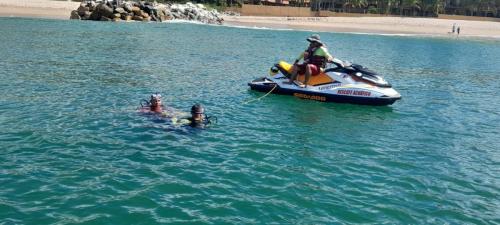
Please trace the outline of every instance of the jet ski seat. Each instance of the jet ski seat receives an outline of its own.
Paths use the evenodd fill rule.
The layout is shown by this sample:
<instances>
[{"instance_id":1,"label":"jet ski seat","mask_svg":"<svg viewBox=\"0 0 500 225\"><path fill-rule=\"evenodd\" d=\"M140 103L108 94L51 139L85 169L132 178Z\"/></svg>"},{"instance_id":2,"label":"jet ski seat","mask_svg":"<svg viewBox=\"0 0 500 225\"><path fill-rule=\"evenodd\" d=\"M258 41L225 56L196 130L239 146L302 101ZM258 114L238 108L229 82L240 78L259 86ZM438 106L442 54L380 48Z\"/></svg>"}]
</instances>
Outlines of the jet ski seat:
<instances>
[{"instance_id":1,"label":"jet ski seat","mask_svg":"<svg viewBox=\"0 0 500 225\"><path fill-rule=\"evenodd\" d=\"M315 86L320 85L332 83L334 82L334 79L322 72L320 74L311 76L311 77L308 84L309 85ZM304 83L305 79L305 75L301 74L296 79L303 83Z\"/></svg>"},{"instance_id":2,"label":"jet ski seat","mask_svg":"<svg viewBox=\"0 0 500 225\"><path fill-rule=\"evenodd\" d=\"M308 85L316 86L318 85L322 85L332 83L336 81L322 71L321 73L316 75L312 75L309 81ZM277 66L288 73L288 74L291 73L292 67L292 65L281 60ZM303 83L305 80L305 76L304 74L300 74L297 76L297 80Z\"/></svg>"}]
</instances>

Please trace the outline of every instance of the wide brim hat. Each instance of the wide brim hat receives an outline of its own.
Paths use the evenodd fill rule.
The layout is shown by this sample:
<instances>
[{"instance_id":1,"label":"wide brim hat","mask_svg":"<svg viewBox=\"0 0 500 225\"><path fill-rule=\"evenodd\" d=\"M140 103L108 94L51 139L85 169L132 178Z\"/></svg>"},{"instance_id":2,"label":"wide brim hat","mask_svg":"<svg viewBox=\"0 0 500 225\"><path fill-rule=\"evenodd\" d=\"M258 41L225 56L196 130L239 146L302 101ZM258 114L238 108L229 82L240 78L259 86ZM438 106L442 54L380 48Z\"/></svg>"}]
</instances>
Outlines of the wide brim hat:
<instances>
[{"instance_id":1,"label":"wide brim hat","mask_svg":"<svg viewBox=\"0 0 500 225\"><path fill-rule=\"evenodd\" d=\"M322 45L323 45L323 44L320 39L320 36L316 34L314 34L312 35L306 39L307 41L312 42L316 42Z\"/></svg>"}]
</instances>

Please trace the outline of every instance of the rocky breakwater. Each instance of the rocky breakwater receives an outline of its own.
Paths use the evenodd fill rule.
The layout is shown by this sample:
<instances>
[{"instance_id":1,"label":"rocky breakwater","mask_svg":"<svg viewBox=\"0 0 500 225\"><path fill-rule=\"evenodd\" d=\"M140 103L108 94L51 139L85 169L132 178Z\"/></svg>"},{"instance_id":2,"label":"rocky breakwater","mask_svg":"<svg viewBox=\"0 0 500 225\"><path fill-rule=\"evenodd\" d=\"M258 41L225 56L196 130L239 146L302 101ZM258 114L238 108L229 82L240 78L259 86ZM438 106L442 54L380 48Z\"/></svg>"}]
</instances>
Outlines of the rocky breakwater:
<instances>
[{"instance_id":1,"label":"rocky breakwater","mask_svg":"<svg viewBox=\"0 0 500 225\"><path fill-rule=\"evenodd\" d=\"M171 20L182 20L197 21L210 24L222 24L223 20L222 16L215 9L209 10L201 4L194 4L189 2L185 4L162 4L140 1L142 2L130 2L116 3L117 1L98 2L92 1L83 1L80 5L77 10L73 10L71 13L70 19L105 21L154 21L161 22Z\"/></svg>"}]
</instances>

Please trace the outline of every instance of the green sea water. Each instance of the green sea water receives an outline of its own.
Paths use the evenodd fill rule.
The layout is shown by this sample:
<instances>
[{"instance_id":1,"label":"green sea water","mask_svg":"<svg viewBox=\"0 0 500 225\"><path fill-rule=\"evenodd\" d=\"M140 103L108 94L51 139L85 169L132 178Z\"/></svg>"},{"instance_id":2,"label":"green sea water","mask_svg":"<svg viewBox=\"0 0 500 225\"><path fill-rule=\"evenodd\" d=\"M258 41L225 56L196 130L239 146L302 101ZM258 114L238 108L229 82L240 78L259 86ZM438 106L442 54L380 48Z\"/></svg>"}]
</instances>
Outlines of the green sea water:
<instances>
[{"instance_id":1,"label":"green sea water","mask_svg":"<svg viewBox=\"0 0 500 225\"><path fill-rule=\"evenodd\" d=\"M328 33L319 33L334 56L367 66L384 75L404 98L388 108L318 102L273 95L247 105L242 102L264 95L248 89L247 82L266 74L271 65L281 59L291 61L308 45L305 39L311 32L287 30L253 29L178 23L118 23L0 18L0 224L340 224L500 224L500 98L498 94L500 87L500 41ZM207 113L218 117L217 125L204 130L171 126L163 120L138 114L139 101L156 92L162 93L166 105L185 111L198 102L206 106Z\"/></svg>"}]
</instances>

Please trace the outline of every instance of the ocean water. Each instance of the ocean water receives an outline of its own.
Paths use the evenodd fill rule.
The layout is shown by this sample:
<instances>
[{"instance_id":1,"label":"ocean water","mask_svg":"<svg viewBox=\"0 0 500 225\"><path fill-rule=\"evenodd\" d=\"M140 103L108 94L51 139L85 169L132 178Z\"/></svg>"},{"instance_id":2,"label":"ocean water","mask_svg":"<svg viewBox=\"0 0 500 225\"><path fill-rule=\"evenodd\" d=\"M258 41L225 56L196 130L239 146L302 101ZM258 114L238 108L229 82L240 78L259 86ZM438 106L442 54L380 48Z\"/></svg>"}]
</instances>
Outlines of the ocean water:
<instances>
[{"instance_id":1,"label":"ocean water","mask_svg":"<svg viewBox=\"0 0 500 225\"><path fill-rule=\"evenodd\" d=\"M0 18L0 193L0 224L349 224L354 223L395 224L500 224L500 98L498 94L500 87L500 41L446 38L407 37L330 33L319 33L333 55L372 68L385 76L402 95L403 99L388 107L377 107L315 102L292 97L271 95L249 104L243 102L264 95L249 90L246 83L267 73L269 67L280 59L291 61L308 45L304 39L312 33L303 31L252 29L177 23L118 23ZM185 111L198 102L206 106L207 113L219 118L216 125L204 130L172 126L162 120L138 114L139 101L156 92L162 93L166 105Z\"/></svg>"}]
</instances>

